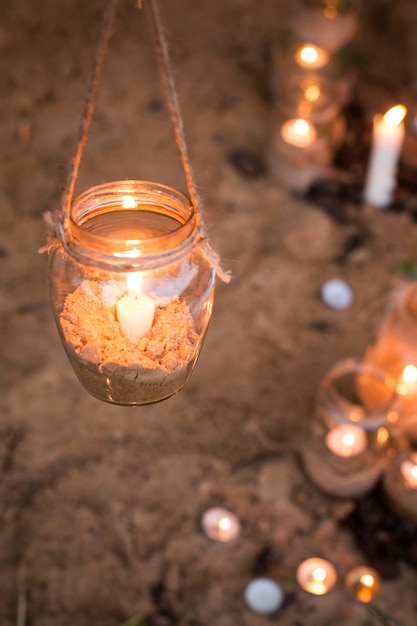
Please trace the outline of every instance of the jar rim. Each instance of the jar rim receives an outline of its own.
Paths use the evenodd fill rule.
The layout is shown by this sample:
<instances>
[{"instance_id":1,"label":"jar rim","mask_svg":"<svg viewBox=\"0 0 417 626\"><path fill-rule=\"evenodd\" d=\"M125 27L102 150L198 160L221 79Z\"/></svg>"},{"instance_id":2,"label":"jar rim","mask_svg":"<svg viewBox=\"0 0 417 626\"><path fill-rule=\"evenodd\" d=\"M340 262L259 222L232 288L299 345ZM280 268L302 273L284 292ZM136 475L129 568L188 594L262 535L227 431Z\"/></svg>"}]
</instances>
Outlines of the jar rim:
<instances>
[{"instance_id":1,"label":"jar rim","mask_svg":"<svg viewBox=\"0 0 417 626\"><path fill-rule=\"evenodd\" d=\"M135 269L145 269L148 264L153 267L164 264L184 255L185 251L198 242L200 236L195 208L189 198L179 190L164 184L149 181L131 180L124 180L100 184L87 189L76 197L71 204L70 215L65 224L65 247L70 254L84 262L88 261L97 265L111 265L125 271L130 268ZM92 217L121 210L150 211L169 217L177 223L177 227L164 233L142 239L117 238L92 232L84 227ZM133 203L126 206L124 198L129 198Z\"/></svg>"}]
</instances>

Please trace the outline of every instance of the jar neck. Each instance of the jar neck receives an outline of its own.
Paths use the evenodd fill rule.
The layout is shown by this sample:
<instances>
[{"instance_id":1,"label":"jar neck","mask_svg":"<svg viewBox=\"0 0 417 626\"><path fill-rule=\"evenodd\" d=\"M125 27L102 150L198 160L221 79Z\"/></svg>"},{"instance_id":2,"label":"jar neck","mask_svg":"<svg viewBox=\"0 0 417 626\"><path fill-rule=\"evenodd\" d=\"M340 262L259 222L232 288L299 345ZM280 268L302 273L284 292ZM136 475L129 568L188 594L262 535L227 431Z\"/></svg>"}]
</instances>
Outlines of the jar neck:
<instances>
[{"instance_id":1,"label":"jar neck","mask_svg":"<svg viewBox=\"0 0 417 626\"><path fill-rule=\"evenodd\" d=\"M158 267L182 259L201 239L194 207L188 197L173 188L158 183L143 181L127 180L107 183L90 188L75 198L72 204L70 214L64 225L64 245L68 253L82 263L126 271L131 269L144 270Z\"/></svg>"}]
</instances>

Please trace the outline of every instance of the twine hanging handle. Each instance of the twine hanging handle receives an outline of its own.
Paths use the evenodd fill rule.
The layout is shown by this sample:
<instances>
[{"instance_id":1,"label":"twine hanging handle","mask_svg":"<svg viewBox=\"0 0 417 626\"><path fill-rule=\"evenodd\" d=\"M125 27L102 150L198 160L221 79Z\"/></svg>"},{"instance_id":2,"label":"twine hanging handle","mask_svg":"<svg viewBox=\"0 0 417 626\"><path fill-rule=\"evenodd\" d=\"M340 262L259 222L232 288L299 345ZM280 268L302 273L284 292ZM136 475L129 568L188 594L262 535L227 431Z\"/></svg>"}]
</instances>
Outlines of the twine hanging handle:
<instances>
[{"instance_id":1,"label":"twine hanging handle","mask_svg":"<svg viewBox=\"0 0 417 626\"><path fill-rule=\"evenodd\" d=\"M202 252L209 263L215 270L217 275L222 281L228 283L231 279L231 273L222 269L219 254L210 246L201 210L202 204L197 191L188 152L183 123L170 58L167 41L165 37L161 20L158 0L148 0L152 23L155 35L157 47L157 56L159 67L161 83L165 89L166 99L174 130L175 139L180 155L185 177L188 194L196 212L202 243ZM141 8L141 0L138 0L138 7Z\"/></svg>"}]
</instances>

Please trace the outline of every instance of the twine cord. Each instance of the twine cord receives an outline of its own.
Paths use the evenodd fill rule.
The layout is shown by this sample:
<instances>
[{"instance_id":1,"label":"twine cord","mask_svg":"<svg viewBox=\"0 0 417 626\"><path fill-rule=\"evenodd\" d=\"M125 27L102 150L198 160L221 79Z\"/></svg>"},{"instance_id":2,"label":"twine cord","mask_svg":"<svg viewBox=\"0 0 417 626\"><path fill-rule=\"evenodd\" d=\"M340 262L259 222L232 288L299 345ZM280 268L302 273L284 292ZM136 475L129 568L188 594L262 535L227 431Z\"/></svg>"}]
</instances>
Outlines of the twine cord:
<instances>
[{"instance_id":1,"label":"twine cord","mask_svg":"<svg viewBox=\"0 0 417 626\"><path fill-rule=\"evenodd\" d=\"M173 126L175 141L179 151L184 172L188 194L196 212L197 222L200 235L199 244L202 253L210 264L215 270L218 277L224 282L230 282L231 274L222 269L219 255L210 245L201 213L201 202L195 184L189 157L182 118L170 60L167 41L164 34L157 0L148 0L152 23L156 39L157 56L161 82L164 88L169 112ZM44 217L49 228L55 232L55 239L50 240L39 252L48 251L57 244L57 238L66 248L65 223L69 217L72 200L82 158L95 108L95 103L105 57L113 29L117 0L108 0L103 13L102 24L91 76L87 91L78 137L68 179L62 196L61 209L54 214L46 213ZM142 0L137 0L138 9L142 7Z\"/></svg>"},{"instance_id":2,"label":"twine cord","mask_svg":"<svg viewBox=\"0 0 417 626\"><path fill-rule=\"evenodd\" d=\"M89 84L83 110L80 126L79 133L67 183L63 195L61 207L61 220L66 220L69 215L75 187L78 176L79 170L91 123L94 112L96 98L104 61L108 46L112 33L117 0L108 0L107 4L104 9L100 34Z\"/></svg>"}]
</instances>

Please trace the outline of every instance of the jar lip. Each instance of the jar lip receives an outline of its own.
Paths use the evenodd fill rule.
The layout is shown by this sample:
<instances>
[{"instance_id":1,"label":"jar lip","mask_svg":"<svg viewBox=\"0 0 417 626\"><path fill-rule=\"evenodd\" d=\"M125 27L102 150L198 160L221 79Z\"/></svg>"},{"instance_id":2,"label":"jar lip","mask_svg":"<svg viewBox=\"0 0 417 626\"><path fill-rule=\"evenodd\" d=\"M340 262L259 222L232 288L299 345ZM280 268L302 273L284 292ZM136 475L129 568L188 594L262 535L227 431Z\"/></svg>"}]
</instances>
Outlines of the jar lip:
<instances>
[{"instance_id":1,"label":"jar lip","mask_svg":"<svg viewBox=\"0 0 417 626\"><path fill-rule=\"evenodd\" d=\"M321 388L322 392L327 393L331 402L338 403L342 406L349 416L353 411L358 419L348 421L356 422L364 427L380 420L381 416L387 412L393 407L396 396L395 383L394 379L383 371L365 362L361 359L351 358L337 362L325 376L322 381ZM334 384L337 379L343 376L349 377L353 375L363 375L371 378L386 386L387 397L378 404L369 408L369 415L365 417L364 408L347 398L340 395Z\"/></svg>"},{"instance_id":2,"label":"jar lip","mask_svg":"<svg viewBox=\"0 0 417 626\"><path fill-rule=\"evenodd\" d=\"M65 224L66 248L72 255L100 264L113 263L123 268L130 267L138 267L157 258L170 257L185 248L195 244L199 238L198 222L195 209L190 199L183 193L167 185L148 181L130 180L123 180L96 185L79 194L72 202L70 215ZM108 212L127 211L140 211L140 209L154 212L172 218L179 226L167 232L142 239L117 238L92 232L84 227L92 217Z\"/></svg>"}]
</instances>

